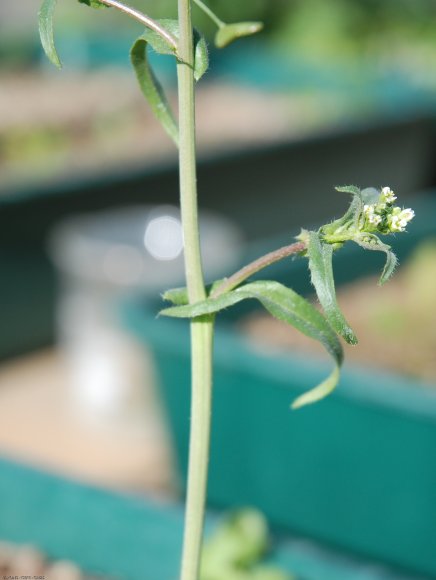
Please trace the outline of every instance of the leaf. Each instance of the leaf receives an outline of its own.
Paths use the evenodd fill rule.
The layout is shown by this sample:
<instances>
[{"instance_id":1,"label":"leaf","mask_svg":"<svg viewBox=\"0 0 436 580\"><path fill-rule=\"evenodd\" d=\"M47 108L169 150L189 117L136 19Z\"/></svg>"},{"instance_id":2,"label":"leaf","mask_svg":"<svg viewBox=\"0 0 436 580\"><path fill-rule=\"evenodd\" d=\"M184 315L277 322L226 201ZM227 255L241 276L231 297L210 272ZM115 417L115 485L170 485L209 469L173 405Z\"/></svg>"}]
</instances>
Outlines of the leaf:
<instances>
[{"instance_id":1,"label":"leaf","mask_svg":"<svg viewBox=\"0 0 436 580\"><path fill-rule=\"evenodd\" d=\"M205 40L204 36L195 29L194 30L194 79L198 82L209 68L209 58L206 40ZM177 38L179 36L177 33Z\"/></svg>"},{"instance_id":2,"label":"leaf","mask_svg":"<svg viewBox=\"0 0 436 580\"><path fill-rule=\"evenodd\" d=\"M187 305L189 301L188 296L187 287L182 287L168 290L163 293L162 298L166 301L168 301L178 306Z\"/></svg>"},{"instance_id":3,"label":"leaf","mask_svg":"<svg viewBox=\"0 0 436 580\"><path fill-rule=\"evenodd\" d=\"M95 9L104 8L108 8L108 6L98 0L78 0L79 2L89 6L92 8L97 8Z\"/></svg>"},{"instance_id":4,"label":"leaf","mask_svg":"<svg viewBox=\"0 0 436 580\"><path fill-rule=\"evenodd\" d=\"M221 25L215 36L214 42L217 48L224 48L232 42L242 37L252 35L263 29L263 23L254 21L249 22L243 22Z\"/></svg>"},{"instance_id":5,"label":"leaf","mask_svg":"<svg viewBox=\"0 0 436 580\"><path fill-rule=\"evenodd\" d=\"M161 310L159 314L172 317L183 318L194 318L208 314L212 314L229 307L251 296L247 296L237 292L237 290L223 294L216 298L208 298L205 300L191 304L178 305ZM184 294L179 295L170 291L170 299L176 303L184 299ZM167 293L165 293L163 297L167 298ZM241 287L245 288L249 285Z\"/></svg>"},{"instance_id":6,"label":"leaf","mask_svg":"<svg viewBox=\"0 0 436 580\"><path fill-rule=\"evenodd\" d=\"M185 305L189 304L188 291L186 287L178 287L180 288L171 289L164 292L162 296L163 299L172 303L179 306ZM226 280L224 279L219 279L210 284L206 286L206 293L208 296Z\"/></svg>"},{"instance_id":7,"label":"leaf","mask_svg":"<svg viewBox=\"0 0 436 580\"><path fill-rule=\"evenodd\" d=\"M263 515L255 509L245 508L226 515L213 532L206 540L202 556L202 563L201 578L206 578L227 577L222 574L222 570L243 569L251 568L266 554L269 544L268 525Z\"/></svg>"},{"instance_id":8,"label":"leaf","mask_svg":"<svg viewBox=\"0 0 436 580\"><path fill-rule=\"evenodd\" d=\"M143 36L136 40L131 49L130 54L130 59L136 75L141 91L148 102L153 113L173 141L178 145L178 127L173 113L167 99L161 86L149 64L147 53L147 41Z\"/></svg>"},{"instance_id":9,"label":"leaf","mask_svg":"<svg viewBox=\"0 0 436 580\"><path fill-rule=\"evenodd\" d=\"M275 281L256 281L239 287L230 292L192 304L187 304L163 309L159 314L179 318L194 318L209 314L214 314L243 300L252 298L258 299L271 314L277 318L289 323L308 336L321 341L329 352L332 347L332 356L337 356L342 350L335 333L321 313L304 298L291 289ZM183 290L168 291L172 299L184 299Z\"/></svg>"},{"instance_id":10,"label":"leaf","mask_svg":"<svg viewBox=\"0 0 436 580\"><path fill-rule=\"evenodd\" d=\"M360 196L361 194L361 190L357 186L351 185L348 185L344 186L337 186L335 187L336 191L346 193L351 193L349 194Z\"/></svg>"},{"instance_id":11,"label":"leaf","mask_svg":"<svg viewBox=\"0 0 436 580\"><path fill-rule=\"evenodd\" d=\"M332 259L333 249L331 244L323 244L319 232L310 232L307 252L309 260L309 266L311 274L311 281L315 288L318 298L331 325L349 344L357 344L357 338L341 312L337 303L332 266Z\"/></svg>"},{"instance_id":12,"label":"leaf","mask_svg":"<svg viewBox=\"0 0 436 580\"><path fill-rule=\"evenodd\" d=\"M49 60L58 68L62 68L62 64L59 57L55 46L53 28L53 21L57 0L43 0L42 4L38 13L39 32L42 46Z\"/></svg>"},{"instance_id":13,"label":"leaf","mask_svg":"<svg viewBox=\"0 0 436 580\"><path fill-rule=\"evenodd\" d=\"M296 399L291 407L296 408L321 399L333 390L337 384L339 377L339 368L342 362L343 354L341 345L336 334L322 314L306 300L292 290L275 281L260 281L247 284L216 298L210 298L192 305L176 306L162 310L160 314L176 317L187 318L195 318L207 314L212 314L246 299L258 299L266 310L276 318L288 323L307 336L320 342L335 361L335 368L328 378L315 388Z\"/></svg>"},{"instance_id":14,"label":"leaf","mask_svg":"<svg viewBox=\"0 0 436 580\"><path fill-rule=\"evenodd\" d=\"M292 404L293 409L301 408L303 406L314 403L328 396L336 387L339 381L340 375L340 368L337 364L330 375L321 383L316 387L305 393L296 399Z\"/></svg>"},{"instance_id":15,"label":"leaf","mask_svg":"<svg viewBox=\"0 0 436 580\"><path fill-rule=\"evenodd\" d=\"M363 210L363 203L362 192L358 187L350 185L352 186L346 186L336 187L335 189L340 192L349 193L353 195L352 200L348 209L344 216L335 222L339 226L346 224L350 220L352 219L355 227L358 227L359 220Z\"/></svg>"},{"instance_id":16,"label":"leaf","mask_svg":"<svg viewBox=\"0 0 436 580\"><path fill-rule=\"evenodd\" d=\"M141 91L148 102L154 115L160 122L165 130L178 146L178 126L174 115L163 90L149 63L147 52L149 44L158 54L175 55L174 48L158 32L147 28L142 35L134 43L130 52L130 57ZM194 30L194 77L197 82L208 69L208 54L206 42L203 36ZM179 37L179 26L177 20L163 19L157 22L178 40Z\"/></svg>"},{"instance_id":17,"label":"leaf","mask_svg":"<svg viewBox=\"0 0 436 580\"><path fill-rule=\"evenodd\" d=\"M353 239L357 244L365 249L375 251L381 251L386 253L386 262L379 280L378 284L382 285L388 281L393 274L398 262L396 255L392 251L390 246L383 243L375 234L362 234L361 236Z\"/></svg>"}]
</instances>

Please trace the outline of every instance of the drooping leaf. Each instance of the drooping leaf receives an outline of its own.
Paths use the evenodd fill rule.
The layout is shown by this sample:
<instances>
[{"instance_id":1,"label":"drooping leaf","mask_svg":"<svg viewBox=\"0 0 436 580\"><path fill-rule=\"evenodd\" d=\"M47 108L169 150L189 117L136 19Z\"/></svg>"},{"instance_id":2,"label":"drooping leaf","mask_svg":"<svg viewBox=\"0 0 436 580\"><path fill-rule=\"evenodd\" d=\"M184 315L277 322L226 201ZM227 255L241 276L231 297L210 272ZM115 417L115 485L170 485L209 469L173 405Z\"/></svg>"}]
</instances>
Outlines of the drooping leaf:
<instances>
[{"instance_id":1,"label":"drooping leaf","mask_svg":"<svg viewBox=\"0 0 436 580\"><path fill-rule=\"evenodd\" d=\"M176 317L187 318L194 318L208 314L212 314L246 299L258 299L266 310L276 318L290 324L307 336L320 342L335 361L335 368L328 378L315 388L295 400L292 406L296 408L323 398L335 388L339 377L339 368L342 362L343 355L341 345L336 334L322 314L306 300L292 290L275 281L260 281L247 284L215 298L210 298L192 305L176 306L162 310L160 314Z\"/></svg>"},{"instance_id":2,"label":"drooping leaf","mask_svg":"<svg viewBox=\"0 0 436 580\"><path fill-rule=\"evenodd\" d=\"M39 31L42 46L48 58L56 67L61 68L62 64L58 55L55 45L54 39L53 24L54 14L57 2L57 0L43 0L40 9L38 13Z\"/></svg>"},{"instance_id":3,"label":"drooping leaf","mask_svg":"<svg viewBox=\"0 0 436 580\"><path fill-rule=\"evenodd\" d=\"M149 63L147 52L148 41L145 34L136 40L131 49L130 54L130 59L136 75L141 91L148 102L153 113L164 129L174 142L178 146L178 127L173 113L164 92Z\"/></svg>"},{"instance_id":4,"label":"drooping leaf","mask_svg":"<svg viewBox=\"0 0 436 580\"><path fill-rule=\"evenodd\" d=\"M217 48L223 48L239 38L252 35L263 29L263 23L254 21L246 22L242 22L222 25L218 30L215 36L214 42Z\"/></svg>"},{"instance_id":5,"label":"drooping leaf","mask_svg":"<svg viewBox=\"0 0 436 580\"><path fill-rule=\"evenodd\" d=\"M178 128L176 120L162 87L150 65L147 53L148 46L152 47L155 52L166 55L175 55L175 49L167 40L154 30L147 28L141 37L136 40L130 51L130 57L141 91L148 102L154 114L174 142L178 145ZM206 41L198 31L194 31L194 77L196 81L200 80L208 68L209 61ZM167 19L156 21L178 41L179 35L179 26L177 20Z\"/></svg>"},{"instance_id":6,"label":"drooping leaf","mask_svg":"<svg viewBox=\"0 0 436 580\"><path fill-rule=\"evenodd\" d=\"M307 253L309 260L309 266L311 274L311 280L315 288L318 298L331 325L349 344L357 344L357 338L342 313L337 303L333 273L332 262L333 249L331 244L323 244L319 232L310 232Z\"/></svg>"},{"instance_id":7,"label":"drooping leaf","mask_svg":"<svg viewBox=\"0 0 436 580\"><path fill-rule=\"evenodd\" d=\"M338 356L342 349L335 333L321 313L308 301L291 289L275 281L256 281L239 287L231 291L214 298L210 298L196 303L170 307L162 310L159 314L179 318L194 318L209 314L214 314L243 300L252 298L260 301L273 316L290 324L308 336L320 340L332 355ZM184 290L169 291L170 300L185 300ZM168 297L168 292L163 296Z\"/></svg>"},{"instance_id":8,"label":"drooping leaf","mask_svg":"<svg viewBox=\"0 0 436 580\"><path fill-rule=\"evenodd\" d=\"M396 256L392 251L390 246L383 243L375 234L362 234L361 236L354 239L356 243L365 249L375 251L380 251L386 253L386 262L379 280L379 285L382 285L390 279L398 263L398 260Z\"/></svg>"},{"instance_id":9,"label":"drooping leaf","mask_svg":"<svg viewBox=\"0 0 436 580\"><path fill-rule=\"evenodd\" d=\"M95 9L103 8L107 8L108 6L98 0L78 0L79 2L89 6L92 8L97 8Z\"/></svg>"},{"instance_id":10,"label":"drooping leaf","mask_svg":"<svg viewBox=\"0 0 436 580\"><path fill-rule=\"evenodd\" d=\"M330 394L336 387L339 381L340 375L340 367L336 365L330 375L321 383L316 387L298 397L292 404L292 408L295 409L314 403L321 400Z\"/></svg>"}]
</instances>

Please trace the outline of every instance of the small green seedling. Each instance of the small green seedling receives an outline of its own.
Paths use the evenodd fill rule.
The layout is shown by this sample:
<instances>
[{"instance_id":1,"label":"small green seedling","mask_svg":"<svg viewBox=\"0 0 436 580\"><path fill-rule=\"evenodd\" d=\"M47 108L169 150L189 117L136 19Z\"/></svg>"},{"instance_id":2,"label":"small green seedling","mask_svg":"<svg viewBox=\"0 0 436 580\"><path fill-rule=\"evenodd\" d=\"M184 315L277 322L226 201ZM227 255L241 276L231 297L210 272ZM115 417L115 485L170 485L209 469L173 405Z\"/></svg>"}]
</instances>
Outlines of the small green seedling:
<instances>
[{"instance_id":1,"label":"small green seedling","mask_svg":"<svg viewBox=\"0 0 436 580\"><path fill-rule=\"evenodd\" d=\"M77 0L93 8L112 7L144 25L144 32L133 44L130 57L141 90L151 109L179 150L180 200L184 241L186 288L169 291L163 297L174 305L161 311L162 315L191 318L192 397L190 450L184 543L180 579L185 580L199 580L209 449L212 382L212 355L214 320L219 311L247 299L256 299L273 316L290 324L306 335L320 342L333 358L334 367L330 375L320 384L294 401L292 407L297 408L322 399L336 387L343 358L340 336L351 344L357 344L357 338L342 314L336 300L332 263L333 253L351 240L366 249L385 252L388 258L379 283L384 283L393 273L397 261L390 247L381 241L379 236L404 231L413 214L412 209L403 209L394 205L396 198L390 188L360 190L353 186L336 188L351 195L351 204L344 216L313 231L302 230L296 242L261 257L229 277L205 287L200 252L197 199L195 132L195 83L201 79L208 67L208 54L205 39L192 25L191 14L192 1L205 12L217 26L215 45L221 48L242 37L259 32L263 25L258 22L223 23L202 0L178 0L178 20L156 20L118 0ZM304 298L278 282L269 280L249 282L249 278L272 263L295 254L308 259L311 278L324 312L320 312ZM148 60L148 48L160 54L173 55L178 74L178 117L174 114ZM57 0L43 0L39 15L39 25L42 44L48 57L56 66L61 67L61 61L55 47L52 24Z\"/></svg>"}]
</instances>

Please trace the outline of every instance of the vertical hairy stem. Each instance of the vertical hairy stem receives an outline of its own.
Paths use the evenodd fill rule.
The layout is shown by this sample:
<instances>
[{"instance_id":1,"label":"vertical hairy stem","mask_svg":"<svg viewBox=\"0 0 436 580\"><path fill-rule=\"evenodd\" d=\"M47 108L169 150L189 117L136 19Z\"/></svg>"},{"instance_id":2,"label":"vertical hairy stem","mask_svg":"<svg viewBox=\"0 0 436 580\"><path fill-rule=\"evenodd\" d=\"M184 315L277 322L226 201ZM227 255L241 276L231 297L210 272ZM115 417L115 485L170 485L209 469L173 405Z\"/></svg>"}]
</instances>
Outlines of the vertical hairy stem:
<instances>
[{"instance_id":1,"label":"vertical hairy stem","mask_svg":"<svg viewBox=\"0 0 436 580\"><path fill-rule=\"evenodd\" d=\"M201 552L207 480L211 411L213 324L213 316L191 321L191 375L192 387L190 449L183 552L182 559L181 580L198 580ZM185 261L186 277L190 304L206 298L201 262L199 238L196 176L195 117L193 34L191 15L191 0L178 0L180 36L178 51L180 61L178 65L180 181L181 210L184 235Z\"/></svg>"}]
</instances>

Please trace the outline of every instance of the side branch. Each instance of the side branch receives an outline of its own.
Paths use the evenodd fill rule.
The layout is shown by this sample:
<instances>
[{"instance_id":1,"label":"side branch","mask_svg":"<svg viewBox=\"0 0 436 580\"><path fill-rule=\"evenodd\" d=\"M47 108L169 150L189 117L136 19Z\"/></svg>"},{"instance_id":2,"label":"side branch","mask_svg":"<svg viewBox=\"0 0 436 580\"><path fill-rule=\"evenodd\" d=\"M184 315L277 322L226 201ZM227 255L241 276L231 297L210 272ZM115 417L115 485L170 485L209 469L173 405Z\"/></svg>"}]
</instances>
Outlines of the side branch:
<instances>
[{"instance_id":1,"label":"side branch","mask_svg":"<svg viewBox=\"0 0 436 580\"><path fill-rule=\"evenodd\" d=\"M308 248L304 241L300 241L280 248L265 255L255 260L241 269L225 280L218 286L213 291L210 296L211 298L215 298L227 292L232 290L238 286L248 278L268 266L285 258L302 252Z\"/></svg>"},{"instance_id":2,"label":"side branch","mask_svg":"<svg viewBox=\"0 0 436 580\"><path fill-rule=\"evenodd\" d=\"M164 28L156 21L139 11L117 0L100 0L101 3L111 7L113 7L130 16L148 28L152 29L168 42L168 43L173 49L176 54L177 52L178 44L177 39Z\"/></svg>"}]
</instances>

